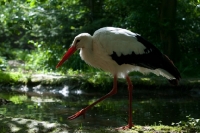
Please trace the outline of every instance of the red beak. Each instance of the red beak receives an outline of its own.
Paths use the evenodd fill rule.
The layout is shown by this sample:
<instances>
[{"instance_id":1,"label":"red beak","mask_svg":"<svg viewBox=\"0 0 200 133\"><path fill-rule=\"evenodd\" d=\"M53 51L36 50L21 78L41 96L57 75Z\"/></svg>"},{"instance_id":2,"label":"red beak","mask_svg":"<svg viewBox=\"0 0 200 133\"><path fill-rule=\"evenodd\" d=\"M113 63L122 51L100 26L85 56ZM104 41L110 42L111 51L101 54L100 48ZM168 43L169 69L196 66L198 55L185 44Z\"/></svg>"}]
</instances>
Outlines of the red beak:
<instances>
[{"instance_id":1,"label":"red beak","mask_svg":"<svg viewBox=\"0 0 200 133\"><path fill-rule=\"evenodd\" d=\"M76 47L75 46L71 46L73 47L70 47L66 53L64 55L60 61L57 65L56 68L60 67L72 54L76 51Z\"/></svg>"}]
</instances>

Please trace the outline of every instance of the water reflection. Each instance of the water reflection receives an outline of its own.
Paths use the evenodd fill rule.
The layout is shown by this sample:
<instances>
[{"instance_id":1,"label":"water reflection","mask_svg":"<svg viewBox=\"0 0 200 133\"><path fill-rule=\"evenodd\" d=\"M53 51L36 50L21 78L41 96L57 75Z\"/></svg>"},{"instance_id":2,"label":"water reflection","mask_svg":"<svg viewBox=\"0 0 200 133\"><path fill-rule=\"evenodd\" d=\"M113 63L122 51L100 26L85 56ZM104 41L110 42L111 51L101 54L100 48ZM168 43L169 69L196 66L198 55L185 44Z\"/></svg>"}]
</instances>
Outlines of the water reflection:
<instances>
[{"instance_id":1,"label":"water reflection","mask_svg":"<svg viewBox=\"0 0 200 133\"><path fill-rule=\"evenodd\" d=\"M59 95L65 97L69 97L69 93L72 94L80 95L84 92L83 91L79 89L73 90L69 90L69 86L66 85L57 87L47 86L38 85L33 87L29 87L25 85L18 88L14 88L11 90L22 93L24 92L28 95L33 96L42 96L40 95L45 96L43 95L49 96L49 95L53 96L53 95L57 96Z\"/></svg>"},{"instance_id":2,"label":"water reflection","mask_svg":"<svg viewBox=\"0 0 200 133\"><path fill-rule=\"evenodd\" d=\"M1 93L1 96L3 96L8 100L12 100L14 95L18 97L18 100L22 100L22 102L10 103L9 104L0 106L0 114L7 116L25 118L40 120L43 120L51 122L65 123L72 127L76 128L81 126L90 127L116 127L126 125L127 121L128 103L128 96L124 93L120 93L112 97L107 99L94 107L86 113L86 120L81 117L71 121L68 120L67 117L73 114L81 109L85 107L91 102L95 100L104 95L105 94L96 94L95 92L87 93L77 89L70 90L70 87L66 86L53 87L47 86L24 87L21 91L27 90L29 91L22 94L17 93ZM161 92L155 91L143 92L139 92L135 91L133 95L133 122L137 125L152 125L161 123L167 125L171 125L172 122L178 122L185 119L188 114L195 118L200 118L200 102L198 98L182 95L182 93L176 94L174 97L173 95L167 96L167 92L162 90ZM28 98L19 98L22 96L26 96Z\"/></svg>"},{"instance_id":3,"label":"water reflection","mask_svg":"<svg viewBox=\"0 0 200 133\"><path fill-rule=\"evenodd\" d=\"M69 96L69 91L68 86L64 86L63 89L58 91L60 93L64 96L67 97Z\"/></svg>"}]
</instances>

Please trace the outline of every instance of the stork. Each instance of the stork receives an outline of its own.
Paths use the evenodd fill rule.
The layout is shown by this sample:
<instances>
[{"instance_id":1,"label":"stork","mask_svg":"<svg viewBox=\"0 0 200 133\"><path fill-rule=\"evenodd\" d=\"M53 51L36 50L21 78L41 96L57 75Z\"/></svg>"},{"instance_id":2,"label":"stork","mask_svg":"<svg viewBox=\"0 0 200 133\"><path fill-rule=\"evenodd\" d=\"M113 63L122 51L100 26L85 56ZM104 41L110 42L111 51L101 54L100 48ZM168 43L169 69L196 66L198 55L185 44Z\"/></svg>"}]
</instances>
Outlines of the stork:
<instances>
[{"instance_id":1,"label":"stork","mask_svg":"<svg viewBox=\"0 0 200 133\"><path fill-rule=\"evenodd\" d=\"M128 84L129 99L128 124L118 129L129 129L133 127L132 118L132 94L133 86L131 81L128 75L130 71L138 71L144 74L151 72L157 75L160 75L168 79L169 82L173 85L177 85L181 77L179 72L173 63L167 56L163 54L152 44L143 38L138 34L125 29L112 27L104 27L94 32L93 36L87 33L82 33L76 36L71 46L57 65L56 68L60 67L76 50L80 49L80 55L82 59L88 64L96 68L98 68L111 73L114 77L112 90L107 94L85 108L82 109L73 115L67 118L72 120L82 115L85 117L85 113L92 107L96 104L105 99L117 93L117 78L125 78Z\"/></svg>"}]
</instances>

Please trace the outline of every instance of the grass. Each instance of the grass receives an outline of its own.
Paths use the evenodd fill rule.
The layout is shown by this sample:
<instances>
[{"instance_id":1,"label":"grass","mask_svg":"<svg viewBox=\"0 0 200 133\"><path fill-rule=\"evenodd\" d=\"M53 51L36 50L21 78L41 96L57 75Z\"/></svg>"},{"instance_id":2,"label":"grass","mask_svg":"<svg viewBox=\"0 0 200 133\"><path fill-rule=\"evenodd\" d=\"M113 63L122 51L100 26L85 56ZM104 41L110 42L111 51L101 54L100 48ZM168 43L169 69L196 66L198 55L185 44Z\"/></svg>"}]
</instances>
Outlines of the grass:
<instances>
[{"instance_id":1,"label":"grass","mask_svg":"<svg viewBox=\"0 0 200 133\"><path fill-rule=\"evenodd\" d=\"M0 83L2 84L6 84L21 83L26 83L28 78L25 76L29 76L27 75L25 75L20 72L4 72L0 71Z\"/></svg>"},{"instance_id":2,"label":"grass","mask_svg":"<svg viewBox=\"0 0 200 133\"><path fill-rule=\"evenodd\" d=\"M8 85L25 84L32 85L30 84L57 85L63 85L61 84L66 83L69 85L75 85L79 86L79 88L84 90L88 90L91 88L102 88L101 90L102 92L107 91L105 88L111 88L113 80L112 76L106 73L101 71L91 72L89 73L81 71L74 71L70 68L65 75L61 73L57 72L58 73L53 73L43 72L41 71L33 73L33 72L28 73L28 72L25 73L21 71L14 72L10 71L0 71L0 84L3 85ZM152 74L148 75L143 75L137 72L129 74L132 79L134 86L140 85L142 87L156 87L156 88L165 86L170 87L170 85L167 80L163 77L159 76L156 76ZM181 79L179 87L181 86L182 88L192 86L190 87L196 86L200 84L200 82L199 78L188 78L186 79ZM32 76L39 73L45 75L47 75L40 81L37 80L37 84L36 81L32 80ZM123 79L118 79L118 84L121 85L126 85L126 81ZM54 76L60 76L60 78L49 78L48 79L48 75L50 75L49 77ZM41 79L41 76L39 75L38 79Z\"/></svg>"},{"instance_id":3,"label":"grass","mask_svg":"<svg viewBox=\"0 0 200 133\"><path fill-rule=\"evenodd\" d=\"M36 121L27 119L9 118L3 118L5 119L0 119L0 123L1 133L13 132L14 133L33 133L31 132L38 133L44 133L42 132L48 133L67 132L87 133L190 133L190 130L187 130L183 128L185 127L173 126L168 126L162 125L154 126L143 126L137 125L132 128L133 129L125 130L117 130L113 128L110 127L106 128L98 128L86 127L82 127L75 129L70 128L68 127L64 124L48 123L50 122ZM191 132L197 132L200 130L194 130ZM47 127L50 126L51 124L51 127ZM33 126L28 126L31 125ZM34 122L34 126L33 124Z\"/></svg>"}]
</instances>

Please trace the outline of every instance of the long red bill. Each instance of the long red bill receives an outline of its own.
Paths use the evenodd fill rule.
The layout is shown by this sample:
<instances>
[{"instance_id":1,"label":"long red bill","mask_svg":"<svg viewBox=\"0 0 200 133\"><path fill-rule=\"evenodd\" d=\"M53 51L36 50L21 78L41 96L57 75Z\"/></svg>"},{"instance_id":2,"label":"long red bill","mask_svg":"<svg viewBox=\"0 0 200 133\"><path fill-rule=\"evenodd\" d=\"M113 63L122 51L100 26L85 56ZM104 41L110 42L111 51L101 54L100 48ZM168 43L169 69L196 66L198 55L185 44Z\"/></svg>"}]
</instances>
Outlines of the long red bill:
<instances>
[{"instance_id":1,"label":"long red bill","mask_svg":"<svg viewBox=\"0 0 200 133\"><path fill-rule=\"evenodd\" d=\"M57 65L56 68L60 67L72 54L76 51L76 47L75 46L71 46L73 47L70 47L66 53L64 55L60 61Z\"/></svg>"}]
</instances>

